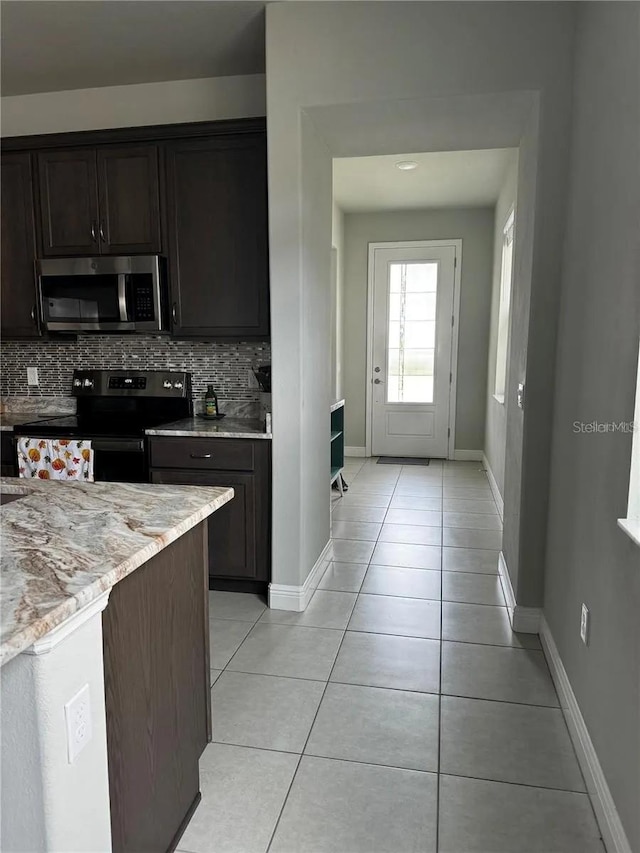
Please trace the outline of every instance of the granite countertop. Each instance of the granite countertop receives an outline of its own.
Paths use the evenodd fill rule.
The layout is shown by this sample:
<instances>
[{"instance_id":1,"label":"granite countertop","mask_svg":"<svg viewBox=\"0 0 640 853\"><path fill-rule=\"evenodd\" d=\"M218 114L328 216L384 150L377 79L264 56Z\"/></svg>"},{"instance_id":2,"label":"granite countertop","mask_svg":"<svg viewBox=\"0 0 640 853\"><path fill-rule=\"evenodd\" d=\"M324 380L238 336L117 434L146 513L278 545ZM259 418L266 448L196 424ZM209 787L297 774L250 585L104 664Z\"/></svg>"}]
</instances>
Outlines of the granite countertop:
<instances>
[{"instance_id":1,"label":"granite countertop","mask_svg":"<svg viewBox=\"0 0 640 853\"><path fill-rule=\"evenodd\" d=\"M18 412L0 413L0 431L13 431L14 427L21 424L29 423L52 418L57 416L64 417L65 413L39 413Z\"/></svg>"},{"instance_id":2,"label":"granite countertop","mask_svg":"<svg viewBox=\"0 0 640 853\"><path fill-rule=\"evenodd\" d=\"M146 435L151 436L186 437L204 437L266 439L271 439L273 434L265 432L263 421L244 418L225 418L212 421L197 417L192 417L161 425L155 428L146 430Z\"/></svg>"},{"instance_id":3,"label":"granite countertop","mask_svg":"<svg viewBox=\"0 0 640 853\"><path fill-rule=\"evenodd\" d=\"M112 483L64 483L0 478L0 491L4 496L18 494L25 496L3 506L0 512L2 567L0 601L0 664L5 663L106 591L233 498L233 489L225 487L176 486Z\"/></svg>"}]
</instances>

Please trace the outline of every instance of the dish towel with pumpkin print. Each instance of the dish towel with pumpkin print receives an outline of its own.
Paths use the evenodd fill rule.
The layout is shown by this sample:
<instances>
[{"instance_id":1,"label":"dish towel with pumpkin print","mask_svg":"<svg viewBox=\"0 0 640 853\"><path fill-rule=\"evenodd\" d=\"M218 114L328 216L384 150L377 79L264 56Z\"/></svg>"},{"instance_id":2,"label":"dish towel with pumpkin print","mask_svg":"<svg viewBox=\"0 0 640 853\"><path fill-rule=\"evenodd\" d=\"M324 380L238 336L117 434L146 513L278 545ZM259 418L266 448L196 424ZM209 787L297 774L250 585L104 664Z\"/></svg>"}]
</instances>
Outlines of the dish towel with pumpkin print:
<instances>
[{"instance_id":1,"label":"dish towel with pumpkin print","mask_svg":"<svg viewBox=\"0 0 640 853\"><path fill-rule=\"evenodd\" d=\"M94 482L94 452L91 448L91 440L47 439L20 437L17 443L19 478L34 478L58 480L72 480L88 482Z\"/></svg>"}]
</instances>

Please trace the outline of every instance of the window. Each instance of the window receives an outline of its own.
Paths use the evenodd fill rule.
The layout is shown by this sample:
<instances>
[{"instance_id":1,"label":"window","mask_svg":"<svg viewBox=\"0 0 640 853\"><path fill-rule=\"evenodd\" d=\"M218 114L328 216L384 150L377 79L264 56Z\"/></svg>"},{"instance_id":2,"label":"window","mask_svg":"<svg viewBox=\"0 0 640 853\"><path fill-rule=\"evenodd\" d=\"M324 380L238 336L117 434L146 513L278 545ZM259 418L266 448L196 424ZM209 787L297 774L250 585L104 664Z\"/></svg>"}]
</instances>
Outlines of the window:
<instances>
[{"instance_id":1,"label":"window","mask_svg":"<svg viewBox=\"0 0 640 853\"><path fill-rule=\"evenodd\" d=\"M618 520L618 525L640 546L640 349L639 351L635 403L634 421L629 425L624 425L626 429L630 427L633 433L632 442L632 452L628 501L627 518Z\"/></svg>"},{"instance_id":2,"label":"window","mask_svg":"<svg viewBox=\"0 0 640 853\"><path fill-rule=\"evenodd\" d=\"M432 403L434 399L434 375L438 262L402 263L389 264L388 358L387 403Z\"/></svg>"},{"instance_id":3,"label":"window","mask_svg":"<svg viewBox=\"0 0 640 853\"><path fill-rule=\"evenodd\" d=\"M512 208L503 231L500 291L500 296L498 320L498 330L496 356L496 365L494 395L500 402L504 404L506 385L510 309L512 282L514 231L514 211Z\"/></svg>"}]
</instances>

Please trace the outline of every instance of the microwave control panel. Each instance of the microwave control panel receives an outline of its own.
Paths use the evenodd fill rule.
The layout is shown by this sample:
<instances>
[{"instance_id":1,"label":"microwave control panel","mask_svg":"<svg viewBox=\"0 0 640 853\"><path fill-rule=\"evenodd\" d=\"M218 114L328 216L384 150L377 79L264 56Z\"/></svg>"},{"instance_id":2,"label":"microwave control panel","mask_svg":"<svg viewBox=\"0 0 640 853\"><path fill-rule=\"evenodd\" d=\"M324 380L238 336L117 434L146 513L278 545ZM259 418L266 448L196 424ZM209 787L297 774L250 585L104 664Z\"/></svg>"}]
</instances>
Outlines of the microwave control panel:
<instances>
[{"instance_id":1,"label":"microwave control panel","mask_svg":"<svg viewBox=\"0 0 640 853\"><path fill-rule=\"evenodd\" d=\"M153 283L149 275L149 282L140 281L143 275L137 275L133 291L133 318L134 322L154 321L155 317Z\"/></svg>"}]
</instances>

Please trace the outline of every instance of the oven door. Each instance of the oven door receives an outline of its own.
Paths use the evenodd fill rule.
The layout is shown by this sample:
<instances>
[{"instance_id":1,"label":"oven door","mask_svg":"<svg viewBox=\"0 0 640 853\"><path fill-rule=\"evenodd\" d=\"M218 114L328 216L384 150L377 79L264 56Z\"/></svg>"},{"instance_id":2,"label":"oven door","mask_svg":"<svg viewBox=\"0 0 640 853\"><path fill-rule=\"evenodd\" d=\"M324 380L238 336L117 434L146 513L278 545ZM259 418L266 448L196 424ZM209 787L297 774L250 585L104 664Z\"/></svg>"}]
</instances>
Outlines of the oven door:
<instances>
[{"instance_id":1,"label":"oven door","mask_svg":"<svg viewBox=\"0 0 640 853\"><path fill-rule=\"evenodd\" d=\"M94 481L121 482L148 482L148 469L144 438L103 438L91 438L91 446L94 451Z\"/></svg>"}]
</instances>

